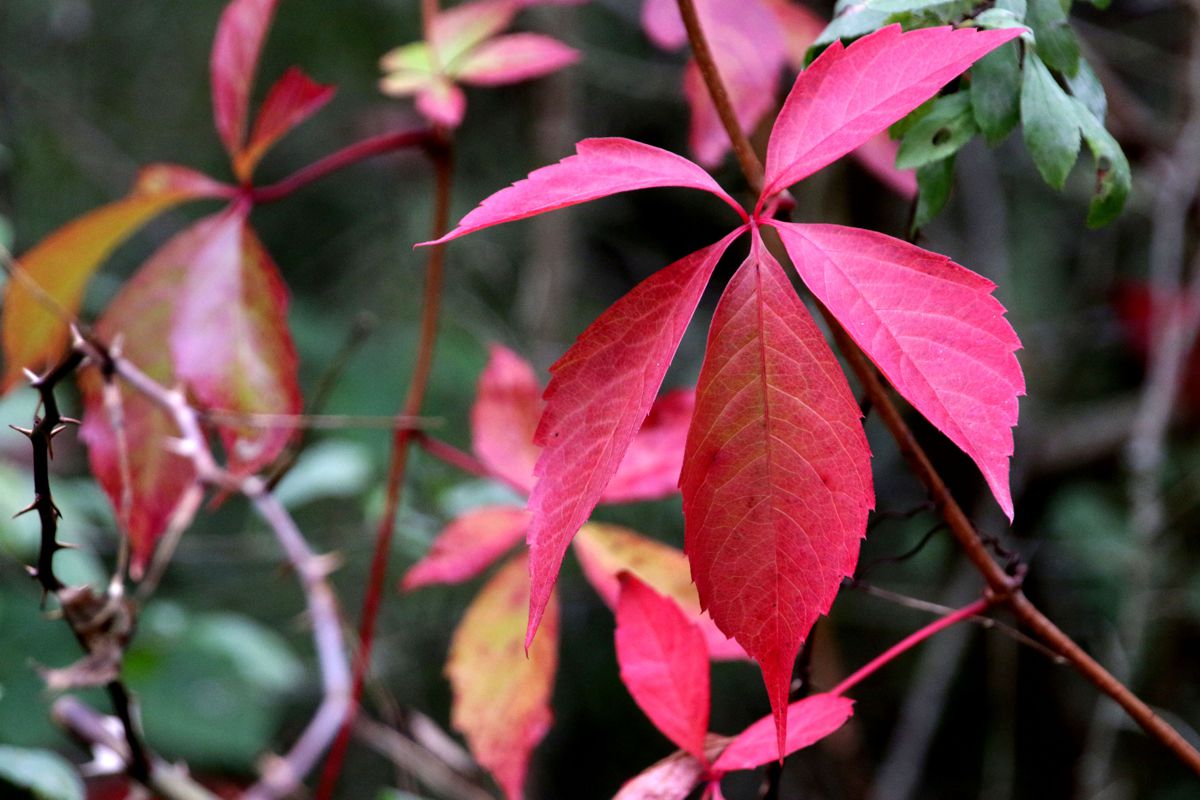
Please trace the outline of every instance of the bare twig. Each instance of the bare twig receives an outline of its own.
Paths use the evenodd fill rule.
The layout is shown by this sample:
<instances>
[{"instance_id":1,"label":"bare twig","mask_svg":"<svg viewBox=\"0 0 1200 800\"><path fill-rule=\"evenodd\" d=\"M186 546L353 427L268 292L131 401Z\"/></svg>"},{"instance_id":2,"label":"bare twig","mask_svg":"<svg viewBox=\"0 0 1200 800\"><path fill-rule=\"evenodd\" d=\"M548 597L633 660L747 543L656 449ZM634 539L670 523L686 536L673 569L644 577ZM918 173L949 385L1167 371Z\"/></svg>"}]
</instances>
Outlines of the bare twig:
<instances>
[{"instance_id":1,"label":"bare twig","mask_svg":"<svg viewBox=\"0 0 1200 800\"><path fill-rule=\"evenodd\" d=\"M449 800L492 800L491 793L473 783L411 738L390 727L360 715L355 723L354 730L355 736L374 750L390 760L404 772L414 776L430 789Z\"/></svg>"}]
</instances>

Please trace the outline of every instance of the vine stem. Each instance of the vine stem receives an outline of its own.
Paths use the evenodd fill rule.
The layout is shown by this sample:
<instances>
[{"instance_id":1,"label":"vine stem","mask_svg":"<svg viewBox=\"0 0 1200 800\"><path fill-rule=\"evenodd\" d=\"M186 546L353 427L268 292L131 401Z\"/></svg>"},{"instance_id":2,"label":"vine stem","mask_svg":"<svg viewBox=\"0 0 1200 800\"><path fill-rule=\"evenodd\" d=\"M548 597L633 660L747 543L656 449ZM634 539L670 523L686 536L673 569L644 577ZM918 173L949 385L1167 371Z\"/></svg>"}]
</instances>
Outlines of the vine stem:
<instances>
[{"instance_id":1,"label":"vine stem","mask_svg":"<svg viewBox=\"0 0 1200 800\"><path fill-rule=\"evenodd\" d=\"M921 481L966 557L986 581L991 602L1008 608L1015 618L1101 691L1119 704L1147 733L1160 742L1194 772L1200 776L1200 752L1178 732L1051 621L1021 592L1019 576L1011 576L991 557L984 542L913 435L873 366L829 311L821 305L820 310L831 330L835 341L915 476ZM711 98L729 137L747 182L761 192L763 169L739 123L696 15L694 0L678 0L694 55Z\"/></svg>"},{"instance_id":2,"label":"vine stem","mask_svg":"<svg viewBox=\"0 0 1200 800\"><path fill-rule=\"evenodd\" d=\"M378 616L381 604L397 514L411 445L418 433L412 427L402 426L395 429L387 478L384 508L376 532L375 545L360 615L359 646L354 662L350 704L321 776L316 795L316 800L328 800L332 795L342 768L362 694L363 686L369 667ZM430 250L426 270L422 309L416 358L408 390L400 415L409 418L419 416L428 387L439 320L443 279L444 245L434 245ZM435 166L435 202L432 239L439 238L448 230L453 163L451 143L444 134L428 144L428 149Z\"/></svg>"}]
</instances>

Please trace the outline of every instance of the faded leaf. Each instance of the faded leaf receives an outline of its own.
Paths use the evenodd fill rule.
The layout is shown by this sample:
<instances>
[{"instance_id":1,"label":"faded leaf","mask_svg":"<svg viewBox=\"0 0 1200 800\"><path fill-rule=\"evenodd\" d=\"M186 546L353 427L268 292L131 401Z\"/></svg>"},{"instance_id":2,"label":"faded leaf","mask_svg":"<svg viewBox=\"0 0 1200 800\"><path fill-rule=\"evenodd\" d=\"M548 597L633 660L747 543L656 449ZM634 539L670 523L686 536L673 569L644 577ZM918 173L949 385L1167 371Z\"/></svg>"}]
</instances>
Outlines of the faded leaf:
<instances>
[{"instance_id":1,"label":"faded leaf","mask_svg":"<svg viewBox=\"0 0 1200 800\"><path fill-rule=\"evenodd\" d=\"M542 410L542 389L531 366L513 351L498 345L491 345L488 362L478 381L475 401L471 410L472 450L492 474L526 493L533 484L533 470L542 449L532 442Z\"/></svg>"},{"instance_id":2,"label":"faded leaf","mask_svg":"<svg viewBox=\"0 0 1200 800\"><path fill-rule=\"evenodd\" d=\"M620 576L620 598L616 613L616 650L622 680L638 705L659 730L673 742L703 761L709 714L709 665L703 636L698 628L687 619L677 603L660 595L627 571Z\"/></svg>"},{"instance_id":3,"label":"faded leaf","mask_svg":"<svg viewBox=\"0 0 1200 800\"><path fill-rule=\"evenodd\" d=\"M482 86L496 86L519 82L549 74L579 60L580 52L550 37L529 33L518 33L491 39L472 51L454 69L453 76L465 83Z\"/></svg>"},{"instance_id":4,"label":"faded leaf","mask_svg":"<svg viewBox=\"0 0 1200 800\"><path fill-rule=\"evenodd\" d=\"M236 160L245 143L250 95L262 47L277 4L277 0L232 0L222 12L210 57L210 68L214 117L218 133L231 158Z\"/></svg>"},{"instance_id":5,"label":"faded leaf","mask_svg":"<svg viewBox=\"0 0 1200 800\"><path fill-rule=\"evenodd\" d=\"M503 506L490 506L468 512L454 520L436 537L428 554L410 569L403 578L401 586L406 591L434 584L463 582L478 575L523 539L528 525L528 514L522 509Z\"/></svg>"},{"instance_id":6,"label":"faded leaf","mask_svg":"<svg viewBox=\"0 0 1200 800\"><path fill-rule=\"evenodd\" d=\"M685 800L700 782L706 767L692 755L682 752L676 752L653 765L624 784L612 800Z\"/></svg>"},{"instance_id":7,"label":"faded leaf","mask_svg":"<svg viewBox=\"0 0 1200 800\"><path fill-rule=\"evenodd\" d=\"M491 772L510 800L519 800L523 795L523 786L531 753L549 729L553 718L549 705L557 662L558 618L557 602L553 600L546 606L544 634L530 646L527 657L522 645L529 596L526 558L522 555L511 560L495 575L473 601L453 637L445 671L453 689L452 724L465 735L474 757Z\"/></svg>"},{"instance_id":8,"label":"faded leaf","mask_svg":"<svg viewBox=\"0 0 1200 800\"><path fill-rule=\"evenodd\" d=\"M1017 421L1018 397L1024 393L1024 378L1014 354L1021 342L1004 316L1004 308L991 294L996 285L945 257L879 233L841 226L774 223L800 276L904 398L975 461L1005 514L1012 519L1013 509L1009 486L1009 459L1013 451L1012 427Z\"/></svg>"},{"instance_id":9,"label":"faded leaf","mask_svg":"<svg viewBox=\"0 0 1200 800\"><path fill-rule=\"evenodd\" d=\"M775 716L780 752L784 745L788 688L797 651L819 615L827 613L845 576L853 572L873 497L869 450L860 421L861 415L838 363L780 267L755 236L752 253L728 284L715 312L697 392L697 402L681 482L686 529L686 548L701 601L721 630L735 638L760 665Z\"/></svg>"}]
</instances>

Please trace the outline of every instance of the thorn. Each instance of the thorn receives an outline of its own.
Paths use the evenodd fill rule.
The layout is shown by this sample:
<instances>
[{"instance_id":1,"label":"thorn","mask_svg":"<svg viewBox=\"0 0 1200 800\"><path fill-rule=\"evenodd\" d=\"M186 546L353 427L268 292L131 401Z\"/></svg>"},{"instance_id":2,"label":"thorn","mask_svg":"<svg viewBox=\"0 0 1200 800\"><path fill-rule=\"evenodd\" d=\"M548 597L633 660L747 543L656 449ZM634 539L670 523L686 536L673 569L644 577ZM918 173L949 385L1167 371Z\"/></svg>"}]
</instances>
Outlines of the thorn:
<instances>
[{"instance_id":1,"label":"thorn","mask_svg":"<svg viewBox=\"0 0 1200 800\"><path fill-rule=\"evenodd\" d=\"M68 428L68 425L59 423L50 431L49 436L52 438L56 436L60 433Z\"/></svg>"},{"instance_id":2,"label":"thorn","mask_svg":"<svg viewBox=\"0 0 1200 800\"><path fill-rule=\"evenodd\" d=\"M51 507L54 514L56 518L60 519L64 518L59 508L51 500Z\"/></svg>"},{"instance_id":3,"label":"thorn","mask_svg":"<svg viewBox=\"0 0 1200 800\"><path fill-rule=\"evenodd\" d=\"M24 568L31 578L38 579L38 569L34 566L30 565L26 565Z\"/></svg>"},{"instance_id":4,"label":"thorn","mask_svg":"<svg viewBox=\"0 0 1200 800\"><path fill-rule=\"evenodd\" d=\"M78 544L66 542L56 542L54 544L54 549L56 552L66 550L75 551L81 549Z\"/></svg>"},{"instance_id":5,"label":"thorn","mask_svg":"<svg viewBox=\"0 0 1200 800\"><path fill-rule=\"evenodd\" d=\"M75 425L77 426L82 424L81 420L71 417L60 417L60 421L62 425Z\"/></svg>"},{"instance_id":6,"label":"thorn","mask_svg":"<svg viewBox=\"0 0 1200 800\"><path fill-rule=\"evenodd\" d=\"M77 349L84 345L85 341L77 325L72 322L69 326L70 333L72 340L72 347Z\"/></svg>"},{"instance_id":7,"label":"thorn","mask_svg":"<svg viewBox=\"0 0 1200 800\"><path fill-rule=\"evenodd\" d=\"M24 374L29 381L31 385L36 387L41 381L41 377L28 368L23 368L22 370Z\"/></svg>"},{"instance_id":8,"label":"thorn","mask_svg":"<svg viewBox=\"0 0 1200 800\"><path fill-rule=\"evenodd\" d=\"M12 519L15 519L38 508L40 498L35 498L35 500L25 507L13 514Z\"/></svg>"},{"instance_id":9,"label":"thorn","mask_svg":"<svg viewBox=\"0 0 1200 800\"><path fill-rule=\"evenodd\" d=\"M31 429L23 428L13 424L10 424L9 427L25 436L25 437L30 439L32 438L33 430Z\"/></svg>"}]
</instances>

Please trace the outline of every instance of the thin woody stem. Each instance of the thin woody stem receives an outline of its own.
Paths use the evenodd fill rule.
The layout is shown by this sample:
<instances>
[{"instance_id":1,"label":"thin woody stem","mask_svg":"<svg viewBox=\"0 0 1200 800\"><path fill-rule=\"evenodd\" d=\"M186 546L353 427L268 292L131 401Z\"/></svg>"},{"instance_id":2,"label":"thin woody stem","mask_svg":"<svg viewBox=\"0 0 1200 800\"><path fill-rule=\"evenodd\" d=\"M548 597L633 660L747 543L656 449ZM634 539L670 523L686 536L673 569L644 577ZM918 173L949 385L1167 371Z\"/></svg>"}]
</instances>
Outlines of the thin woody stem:
<instances>
[{"instance_id":1,"label":"thin woody stem","mask_svg":"<svg viewBox=\"0 0 1200 800\"><path fill-rule=\"evenodd\" d=\"M1090 656L1028 600L1021 590L1019 578L1010 575L993 559L980 535L950 492L941 476L913 435L874 368L832 314L822 306L821 311L830 327L837 345L861 384L912 471L924 486L963 552L988 584L992 603L1005 605L1021 623L1095 686L1118 703L1143 729L1173 752L1186 765L1200 776L1200 752L1129 689ZM751 158L744 153L750 147L748 140L737 124L734 110L711 55L711 51L697 20L693 0L678 0L693 51L715 107L729 135L746 180L755 188L762 187L762 168L756 156Z\"/></svg>"}]
</instances>

